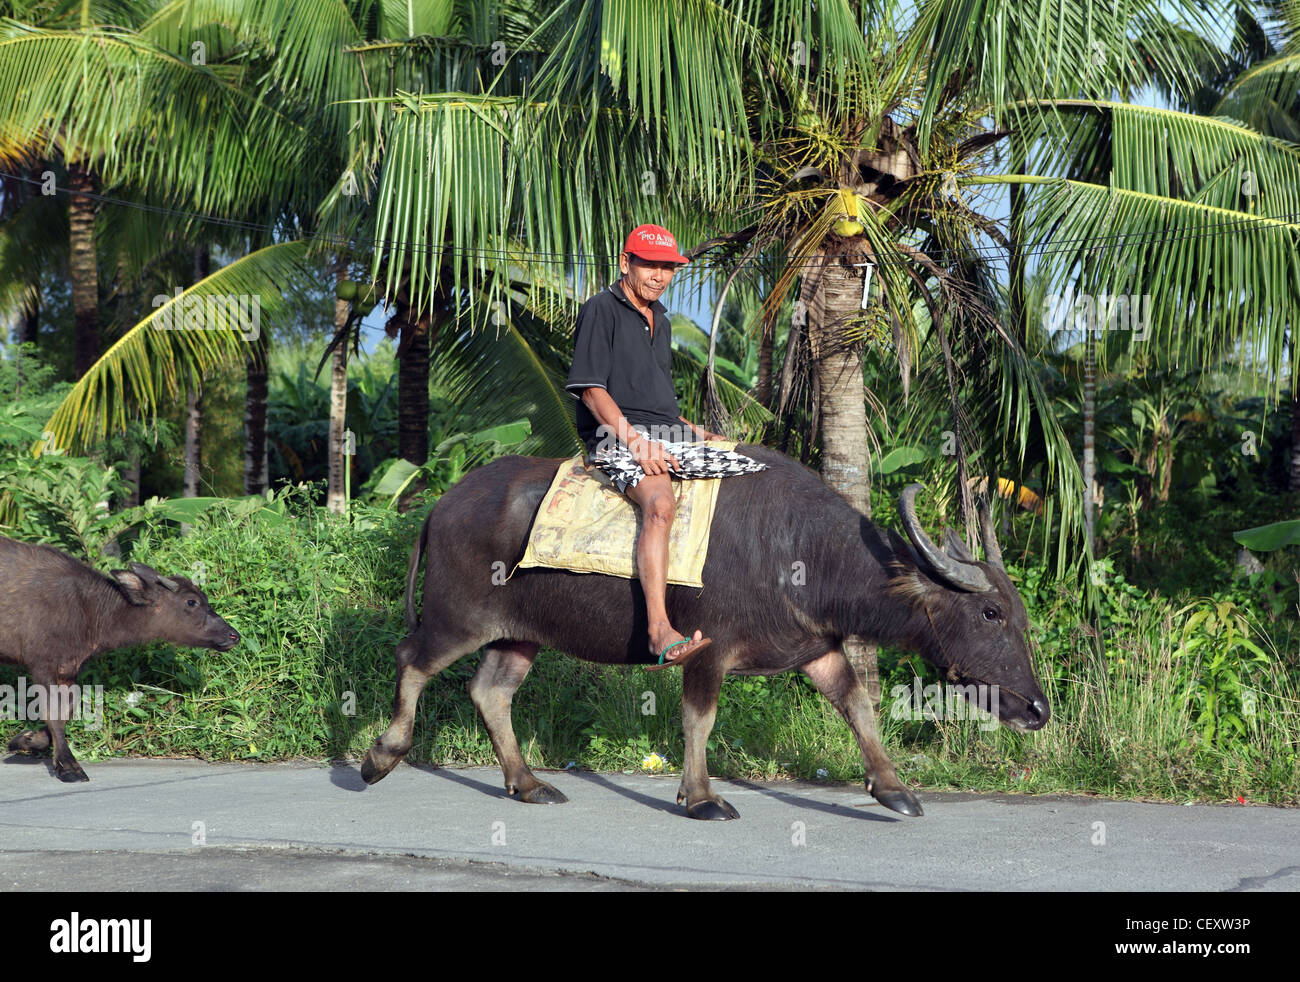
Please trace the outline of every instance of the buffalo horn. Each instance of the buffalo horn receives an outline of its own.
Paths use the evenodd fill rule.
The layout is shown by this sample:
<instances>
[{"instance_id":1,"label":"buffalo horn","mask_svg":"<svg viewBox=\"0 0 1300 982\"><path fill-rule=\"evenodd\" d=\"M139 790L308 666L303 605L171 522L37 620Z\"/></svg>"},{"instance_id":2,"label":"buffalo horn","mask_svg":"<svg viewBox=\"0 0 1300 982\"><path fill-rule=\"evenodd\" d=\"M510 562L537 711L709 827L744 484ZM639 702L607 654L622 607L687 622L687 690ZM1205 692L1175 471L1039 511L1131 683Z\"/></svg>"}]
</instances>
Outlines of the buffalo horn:
<instances>
[{"instance_id":1,"label":"buffalo horn","mask_svg":"<svg viewBox=\"0 0 1300 982\"><path fill-rule=\"evenodd\" d=\"M981 494L978 499L977 506L982 542L985 553L986 562L990 565L1005 572L1001 550L996 538L991 518L990 506L987 497Z\"/></svg>"},{"instance_id":2,"label":"buffalo horn","mask_svg":"<svg viewBox=\"0 0 1300 982\"><path fill-rule=\"evenodd\" d=\"M164 576L159 576L159 583L171 592L176 592L179 588L179 582Z\"/></svg>"},{"instance_id":3,"label":"buffalo horn","mask_svg":"<svg viewBox=\"0 0 1300 982\"><path fill-rule=\"evenodd\" d=\"M915 513L914 500L917 493L921 488L921 484L913 484L905 488L900 497L899 510L903 525L908 537L918 552L941 578L956 588L969 592L985 592L993 588L982 570L976 565L955 560L938 549L921 528Z\"/></svg>"}]
</instances>

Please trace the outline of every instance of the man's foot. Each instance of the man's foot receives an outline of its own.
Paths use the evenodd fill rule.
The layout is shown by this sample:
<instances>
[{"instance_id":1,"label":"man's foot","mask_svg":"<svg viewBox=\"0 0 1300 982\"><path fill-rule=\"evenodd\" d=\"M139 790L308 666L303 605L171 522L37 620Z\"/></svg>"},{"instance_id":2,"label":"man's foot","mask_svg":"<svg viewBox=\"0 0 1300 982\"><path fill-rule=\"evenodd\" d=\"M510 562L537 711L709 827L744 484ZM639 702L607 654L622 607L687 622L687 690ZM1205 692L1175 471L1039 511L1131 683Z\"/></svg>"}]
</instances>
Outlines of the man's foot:
<instances>
[{"instance_id":1,"label":"man's foot","mask_svg":"<svg viewBox=\"0 0 1300 982\"><path fill-rule=\"evenodd\" d=\"M656 670L673 666L682 666L688 661L711 644L711 639L702 637L702 631L696 630L692 638L688 639L673 631L669 636L670 640L659 653L659 661L657 665L647 666L648 670Z\"/></svg>"}]
</instances>

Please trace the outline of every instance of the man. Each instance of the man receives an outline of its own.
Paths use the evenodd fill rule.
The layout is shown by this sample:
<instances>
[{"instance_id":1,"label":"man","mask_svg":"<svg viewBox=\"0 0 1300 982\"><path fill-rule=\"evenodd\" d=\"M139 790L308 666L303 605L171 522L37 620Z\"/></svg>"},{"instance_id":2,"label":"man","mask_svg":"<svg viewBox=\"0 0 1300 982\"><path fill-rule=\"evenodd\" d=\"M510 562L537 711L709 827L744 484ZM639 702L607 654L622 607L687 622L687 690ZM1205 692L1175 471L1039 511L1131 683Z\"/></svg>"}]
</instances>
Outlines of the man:
<instances>
[{"instance_id":1,"label":"man","mask_svg":"<svg viewBox=\"0 0 1300 982\"><path fill-rule=\"evenodd\" d=\"M637 542L637 572L646 599L650 650L659 657L659 665L682 665L712 642L697 629L689 639L672 627L666 612L668 545L676 501L669 474L682 478L719 477L762 470L765 466L741 455L693 445L696 441L725 439L691 423L680 414L671 377L671 330L665 307L658 301L678 268L689 260L678 253L675 239L664 227L642 224L629 235L620 258L621 279L587 301L580 310L575 328L574 359L565 389L578 396L577 429L594 461L642 511L642 527Z\"/></svg>"}]
</instances>

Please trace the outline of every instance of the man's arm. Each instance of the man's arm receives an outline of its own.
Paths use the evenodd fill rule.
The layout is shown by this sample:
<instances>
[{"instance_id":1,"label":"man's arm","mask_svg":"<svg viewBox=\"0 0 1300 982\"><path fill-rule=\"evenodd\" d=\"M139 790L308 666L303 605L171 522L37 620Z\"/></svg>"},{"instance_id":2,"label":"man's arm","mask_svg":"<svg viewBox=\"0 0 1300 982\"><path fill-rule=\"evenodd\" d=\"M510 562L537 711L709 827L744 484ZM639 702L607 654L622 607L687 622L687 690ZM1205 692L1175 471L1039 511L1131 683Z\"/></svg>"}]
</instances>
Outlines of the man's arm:
<instances>
[{"instance_id":1,"label":"man's arm","mask_svg":"<svg viewBox=\"0 0 1300 982\"><path fill-rule=\"evenodd\" d=\"M605 433L611 433L625 446L647 474L659 474L667 471L662 445L645 440L630 425L605 387L612 365L612 346L613 320L597 315L597 308L589 301L580 309L575 327L574 357L565 389L581 400ZM669 455L667 461L677 467L677 461Z\"/></svg>"},{"instance_id":2,"label":"man's arm","mask_svg":"<svg viewBox=\"0 0 1300 982\"><path fill-rule=\"evenodd\" d=\"M725 436L714 433L692 423L683 416L678 417L684 423L702 440L712 440L723 441L727 439Z\"/></svg>"},{"instance_id":3,"label":"man's arm","mask_svg":"<svg viewBox=\"0 0 1300 982\"><path fill-rule=\"evenodd\" d=\"M667 473L669 466L679 466L675 457L665 452L661 443L648 440L632 427L606 389L597 385L581 390L581 400L603 428L605 433L613 434L628 450L647 475Z\"/></svg>"}]
</instances>

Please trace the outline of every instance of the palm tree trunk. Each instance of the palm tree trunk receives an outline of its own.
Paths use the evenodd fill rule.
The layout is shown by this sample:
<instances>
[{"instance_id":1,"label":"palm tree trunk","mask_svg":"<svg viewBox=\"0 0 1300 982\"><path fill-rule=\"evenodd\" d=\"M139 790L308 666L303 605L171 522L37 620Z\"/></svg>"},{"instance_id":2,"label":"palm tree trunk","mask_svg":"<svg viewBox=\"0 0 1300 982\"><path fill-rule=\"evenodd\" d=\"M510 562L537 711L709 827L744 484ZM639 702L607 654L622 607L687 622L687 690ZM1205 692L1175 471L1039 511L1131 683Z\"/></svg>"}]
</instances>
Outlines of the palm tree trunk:
<instances>
[{"instance_id":1,"label":"palm tree trunk","mask_svg":"<svg viewBox=\"0 0 1300 982\"><path fill-rule=\"evenodd\" d=\"M1095 456L1095 407L1096 361L1095 339L1091 319L1086 329L1083 389L1083 449L1082 470L1084 486L1084 519L1086 540L1089 552L1094 554L1094 483L1096 471Z\"/></svg>"},{"instance_id":2,"label":"palm tree trunk","mask_svg":"<svg viewBox=\"0 0 1300 982\"><path fill-rule=\"evenodd\" d=\"M813 367L819 382L819 412L822 437L822 475L825 482L840 493L853 507L869 517L871 513L867 422L863 385L862 342L845 338L846 328L861 310L862 274L860 270L834 260L826 262L824 255L819 257L824 263L821 278L808 310L808 328L812 351Z\"/></svg>"},{"instance_id":3,"label":"palm tree trunk","mask_svg":"<svg viewBox=\"0 0 1300 982\"><path fill-rule=\"evenodd\" d=\"M333 352L332 359L328 448L328 476L327 507L333 514L343 514L346 509L345 482L345 468L350 466L351 462L345 454L346 399L347 395L347 338ZM349 302L335 299L333 323L335 336L346 326L349 315ZM347 278L347 264L340 261L335 268L336 282L341 282Z\"/></svg>"},{"instance_id":4,"label":"palm tree trunk","mask_svg":"<svg viewBox=\"0 0 1300 982\"><path fill-rule=\"evenodd\" d=\"M400 324L398 405L399 427L398 456L414 464L423 465L428 459L429 369L430 345L429 333L430 321L429 316L418 316L404 297L398 300L397 309Z\"/></svg>"},{"instance_id":5,"label":"palm tree trunk","mask_svg":"<svg viewBox=\"0 0 1300 982\"><path fill-rule=\"evenodd\" d=\"M94 193L96 183L91 173L77 163L70 163L68 169L71 194L69 206L70 266L75 329L74 340L74 367L76 378L81 378L98 359L100 352L97 267L93 232L96 208L95 202L89 195Z\"/></svg>"},{"instance_id":6,"label":"palm tree trunk","mask_svg":"<svg viewBox=\"0 0 1300 982\"><path fill-rule=\"evenodd\" d=\"M185 424L185 465L183 497L198 497L202 462L201 444L202 412L202 381L196 380L192 389L187 392L187 408ZM210 252L207 246L197 246L194 253L193 283L197 283L210 274Z\"/></svg>"},{"instance_id":7,"label":"palm tree trunk","mask_svg":"<svg viewBox=\"0 0 1300 982\"><path fill-rule=\"evenodd\" d=\"M808 310L807 326L817 391L822 437L822 479L867 518L871 515L869 443L863 383L863 343L844 336L848 327L861 310L863 272L838 260L828 260L824 253L817 257L823 264ZM853 636L844 640L842 650L867 691L872 705L878 712L881 696L876 646Z\"/></svg>"},{"instance_id":8,"label":"palm tree trunk","mask_svg":"<svg viewBox=\"0 0 1300 982\"><path fill-rule=\"evenodd\" d=\"M268 388L268 344L266 334L260 332L252 342L252 349L246 359L245 459L244 490L247 495L264 493L268 483L267 422Z\"/></svg>"},{"instance_id":9,"label":"palm tree trunk","mask_svg":"<svg viewBox=\"0 0 1300 982\"><path fill-rule=\"evenodd\" d=\"M185 434L185 464L183 496L187 498L198 496L201 473L201 442L202 398L201 387L188 392Z\"/></svg>"},{"instance_id":10,"label":"palm tree trunk","mask_svg":"<svg viewBox=\"0 0 1300 982\"><path fill-rule=\"evenodd\" d=\"M142 453L139 445L134 444L128 449L126 463L122 472L122 478L127 490L127 495L124 504L124 508L133 508L140 504L141 457Z\"/></svg>"},{"instance_id":11,"label":"palm tree trunk","mask_svg":"<svg viewBox=\"0 0 1300 982\"><path fill-rule=\"evenodd\" d=\"M36 344L38 340L40 307L40 283L33 283L30 287L30 292L23 302L20 311L16 340L19 344L26 343Z\"/></svg>"},{"instance_id":12,"label":"palm tree trunk","mask_svg":"<svg viewBox=\"0 0 1300 982\"><path fill-rule=\"evenodd\" d=\"M775 327L775 319L764 318L763 331L760 343L755 399L763 406L771 408L772 398L772 383Z\"/></svg>"}]
</instances>

